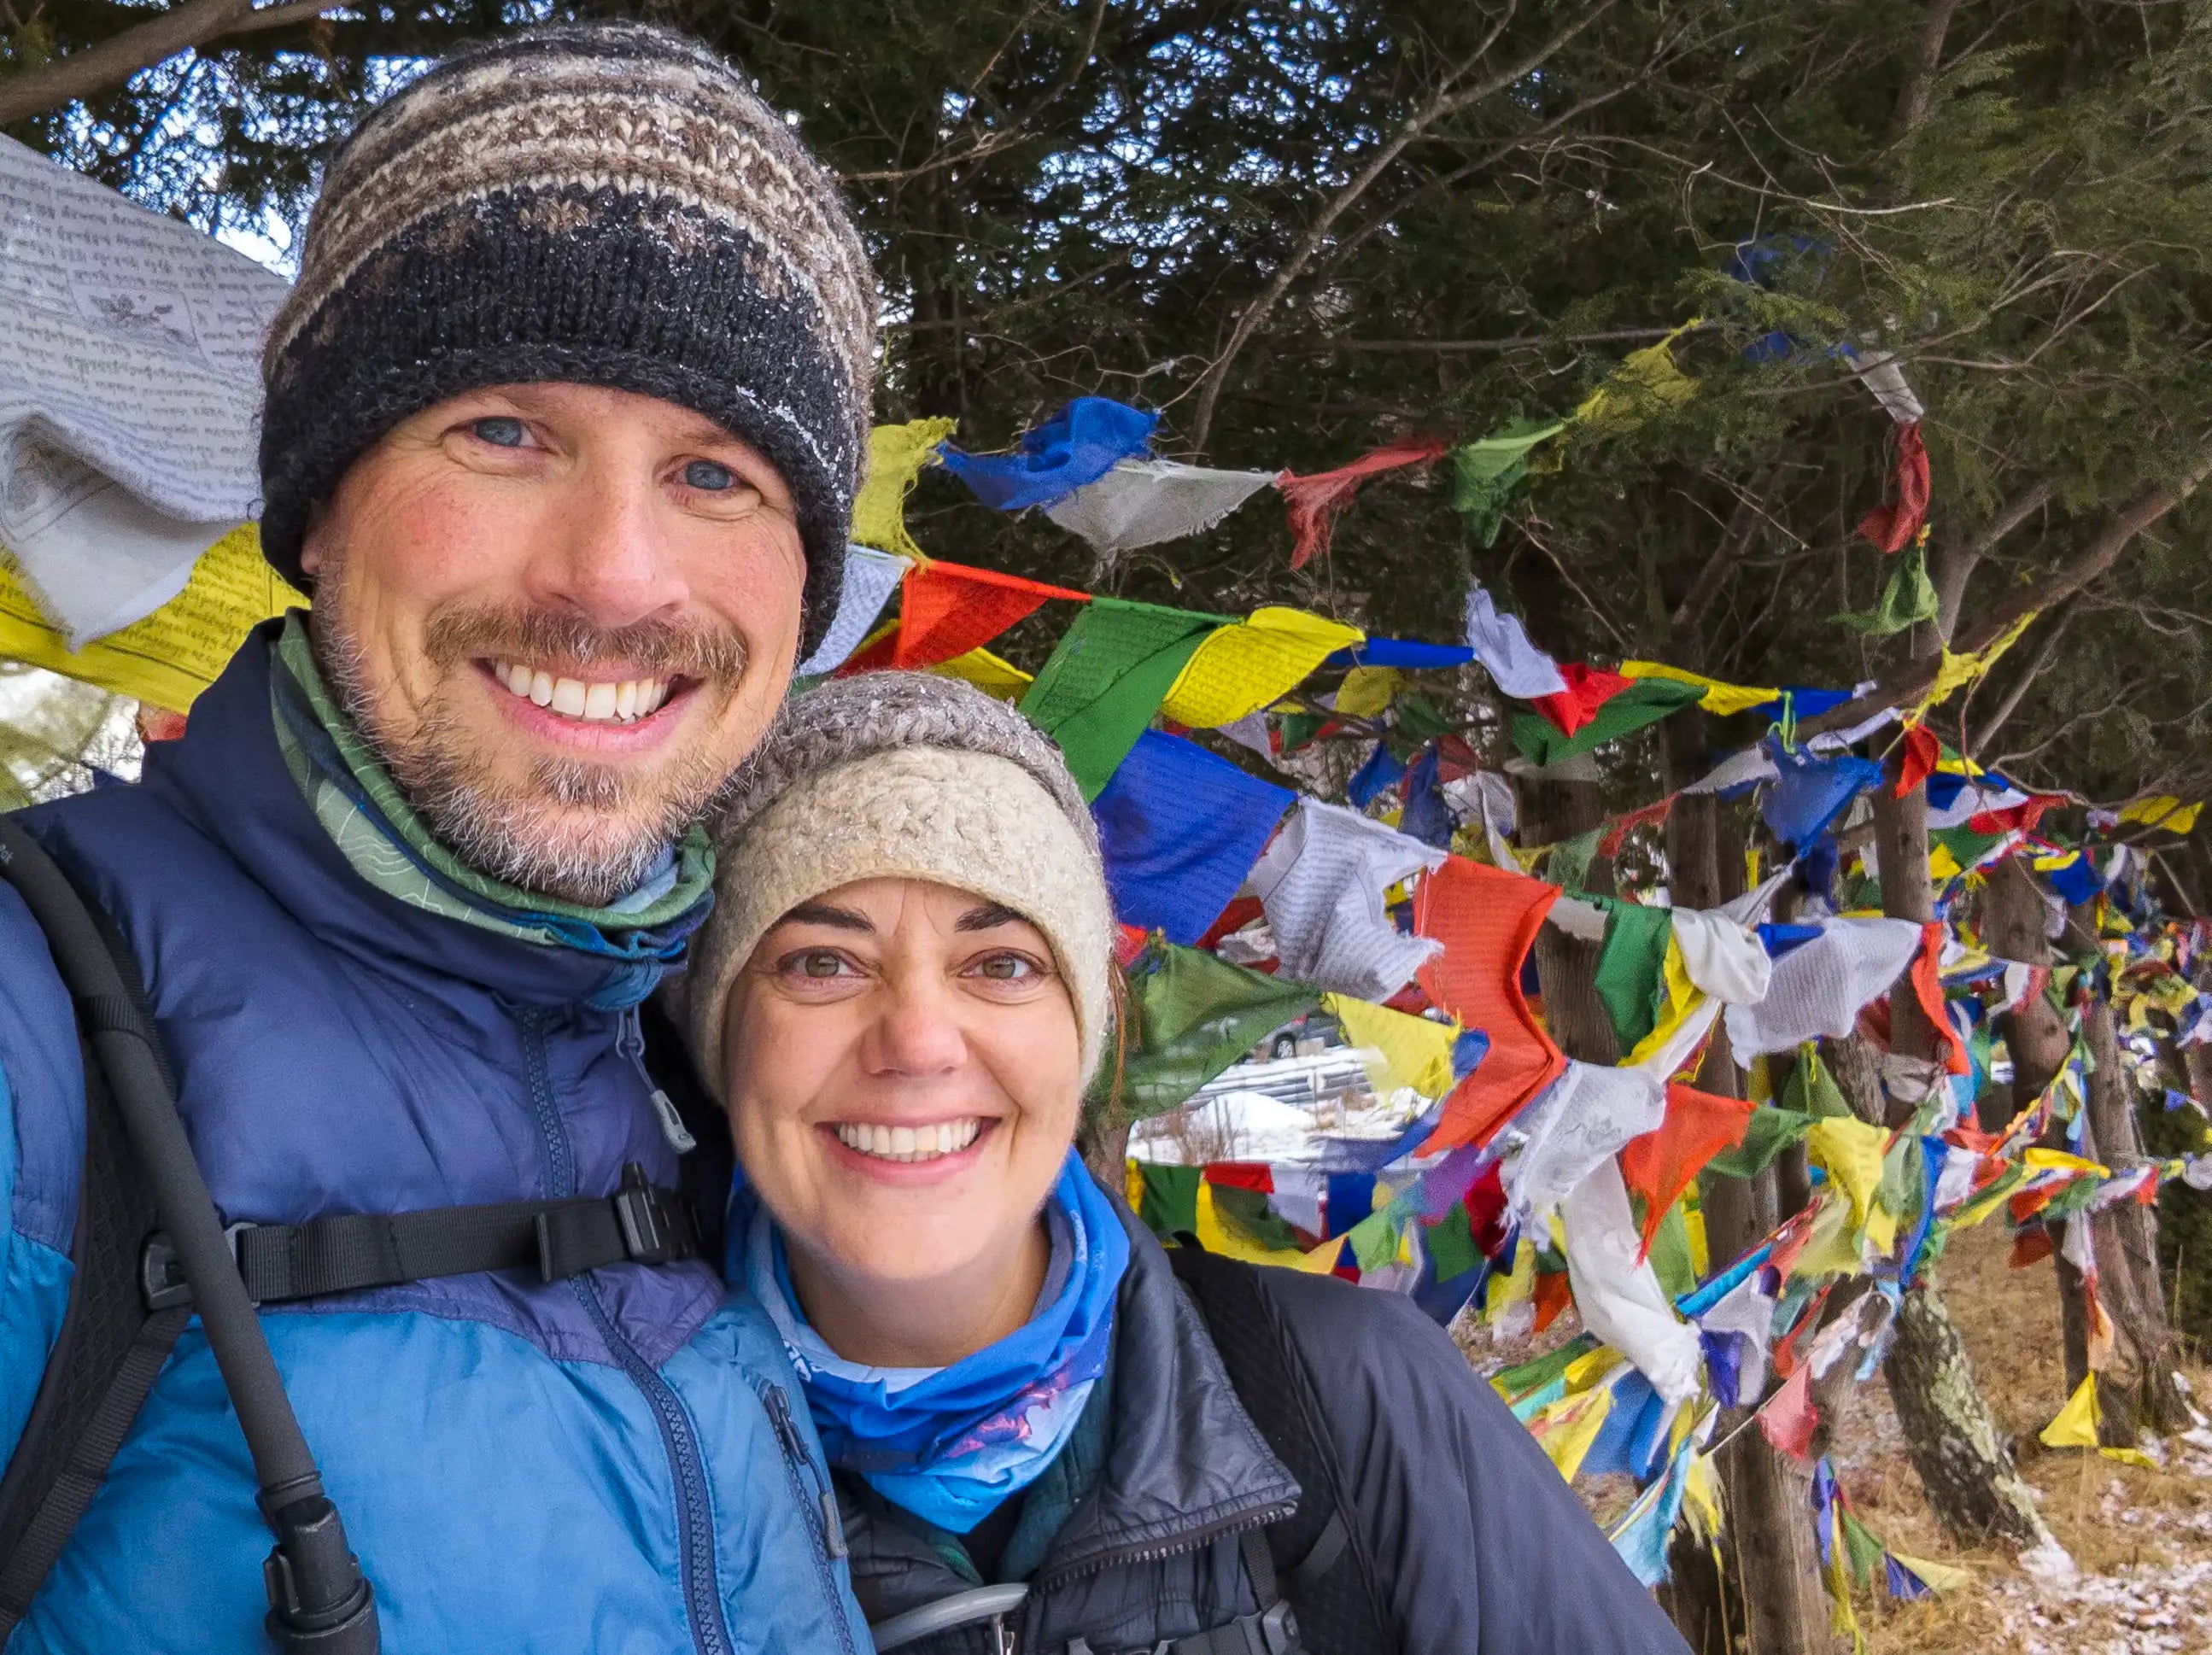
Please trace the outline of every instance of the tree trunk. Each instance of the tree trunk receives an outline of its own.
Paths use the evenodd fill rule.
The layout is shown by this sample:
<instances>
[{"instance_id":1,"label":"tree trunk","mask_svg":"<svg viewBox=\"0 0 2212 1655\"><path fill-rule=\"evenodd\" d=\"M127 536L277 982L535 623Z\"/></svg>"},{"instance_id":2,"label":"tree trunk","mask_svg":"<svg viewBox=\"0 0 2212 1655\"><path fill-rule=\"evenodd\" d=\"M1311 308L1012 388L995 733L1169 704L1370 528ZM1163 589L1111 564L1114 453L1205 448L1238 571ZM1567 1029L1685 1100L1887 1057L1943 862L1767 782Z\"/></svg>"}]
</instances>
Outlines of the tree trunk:
<instances>
[{"instance_id":1,"label":"tree trunk","mask_svg":"<svg viewBox=\"0 0 2212 1655\"><path fill-rule=\"evenodd\" d=\"M2002 862L1991 871L1983 897L1981 915L1983 943L1998 958L2048 968L2051 958L2045 924L2048 910L2025 862L2014 856ZM2000 1017L1997 1030L2005 1041L2014 1071L2011 1085L2013 1113L2032 1106L2065 1062L2071 1043L2062 1015L2041 991L2030 995ZM1999 1129L2005 1122L1984 1118L1984 1130Z\"/></svg>"},{"instance_id":2,"label":"tree trunk","mask_svg":"<svg viewBox=\"0 0 2212 1655\"><path fill-rule=\"evenodd\" d=\"M2176 1341L2201 1360L2212 1350L2212 1196L2176 1179L2165 1184L2159 1199L2158 1236L2161 1281ZM2159 1159L2204 1151L2206 1141L2204 1118L2185 1106L2170 1112L2161 1110L2147 1113L2141 1120L2148 1152ZM2168 1046L2165 1052L2172 1079L2202 1104L2212 1103L2212 1049L2201 1046Z\"/></svg>"},{"instance_id":3,"label":"tree trunk","mask_svg":"<svg viewBox=\"0 0 2212 1655\"><path fill-rule=\"evenodd\" d=\"M1556 926L1540 927L1534 949L1545 1025L1554 1041L1571 1058L1602 1065L1618 1063L1620 1055L1611 1021L1595 991L1595 972L1602 944L1568 937ZM1605 819L1597 785L1525 777L1516 779L1518 818L1522 842L1537 845L1553 844L1591 830ZM1609 863L1593 861L1589 875L1594 888L1609 891L1612 883Z\"/></svg>"},{"instance_id":4,"label":"tree trunk","mask_svg":"<svg viewBox=\"0 0 2212 1655\"><path fill-rule=\"evenodd\" d=\"M1726 1513L1718 1559L1685 1544L1675 1549L1680 1564L1665 1600L1678 1628L1699 1655L1793 1655L1834 1649L1815 1534L1808 1519L1810 1474L1778 1453L1755 1428L1734 1434L1716 1458ZM1684 795L1668 816L1666 831L1670 894L1678 906L1714 908L1743 890L1743 861L1718 799L1710 795ZM1705 1174L1698 1185L1709 1253L1716 1265L1734 1260L1759 1243L1778 1222L1772 1169L1752 1180ZM1668 721L1664 728L1668 788L1679 789L1704 763L1705 715L1692 708ZM1717 1036L1709 1045L1697 1079L1702 1089L1741 1096L1741 1080L1724 1036ZM1735 1432L1746 1413L1733 1409L1718 1424L1723 1437Z\"/></svg>"},{"instance_id":5,"label":"tree trunk","mask_svg":"<svg viewBox=\"0 0 2212 1655\"><path fill-rule=\"evenodd\" d=\"M1964 1343L1941 1297L1932 1266L1923 1265L1917 1280L1907 1285L1882 1373L1908 1449L1932 1511L1954 1543L1969 1547L1994 1542L2025 1550L2055 1544L1977 1386ZM1875 809L1884 912L1892 917L1924 924L1934 917L1924 785L1917 785L1901 800L1886 783L1875 791ZM1915 1106L1884 1098L1874 1052L1856 1035L1832 1046L1859 1046L1853 1061L1837 1061L1838 1079L1861 1118L1893 1126L1909 1126ZM1936 1031L1908 987L1890 996L1892 1048L1898 1054L1931 1060L1936 1050Z\"/></svg>"},{"instance_id":6,"label":"tree trunk","mask_svg":"<svg viewBox=\"0 0 2212 1655\"><path fill-rule=\"evenodd\" d=\"M2116 1364L2124 1346L2132 1347L2131 1375L2116 1368L2099 1387L2102 1411L2113 1413L2116 1395L2130 1379L2135 1391L2133 1410L2142 1427L2161 1433L2184 1429L2191 1423L2186 1405L2175 1380L2176 1351L2161 1292L2155 1209L2129 1199L2103 1209L2090 1218L2096 1243L2100 1293L2114 1325ZM2088 1078L2089 1129L2084 1146L2093 1156L2117 1172L2141 1166L2146 1160L2136 1116L2136 1088L2121 1066L2114 1015L2109 997L2093 993L2083 1007L2083 1034L2094 1066Z\"/></svg>"}]
</instances>

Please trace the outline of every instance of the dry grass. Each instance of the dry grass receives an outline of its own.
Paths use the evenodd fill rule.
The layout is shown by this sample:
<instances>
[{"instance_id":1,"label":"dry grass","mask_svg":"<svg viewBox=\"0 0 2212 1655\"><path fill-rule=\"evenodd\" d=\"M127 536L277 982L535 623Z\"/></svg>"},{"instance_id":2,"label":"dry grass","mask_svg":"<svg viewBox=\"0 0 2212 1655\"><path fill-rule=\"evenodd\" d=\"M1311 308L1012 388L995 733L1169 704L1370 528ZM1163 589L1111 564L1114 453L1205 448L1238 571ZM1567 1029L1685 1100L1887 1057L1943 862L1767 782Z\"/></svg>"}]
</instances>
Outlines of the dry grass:
<instances>
[{"instance_id":1,"label":"dry grass","mask_svg":"<svg viewBox=\"0 0 2212 1655\"><path fill-rule=\"evenodd\" d=\"M2014 1272L2007 1268L2008 1233L1995 1222L1957 1237L1942 1266L1944 1294L1966 1341L1984 1392L2027 1477L2039 1492L2045 1518L2079 1567L2072 1582L2040 1581L2022 1574L2002 1553L1962 1554L1948 1544L1929 1516L1881 1385L1860 1387L1838 1428L1833 1458L1853 1511L1894 1549L1971 1568L1978 1585L1946 1597L1902 1605L1863 1596L1858 1609L1873 1655L1948 1655L2014 1651L2027 1655L2151 1655L2162 1651L2212 1651L2212 1435L2172 1444L2168 1470L2152 1472L2125 1467L2080 1451L2048 1451L2036 1436L2066 1399L2057 1291L2048 1264ZM2206 1394L2203 1373L2191 1372L2199 1395Z\"/></svg>"}]
</instances>

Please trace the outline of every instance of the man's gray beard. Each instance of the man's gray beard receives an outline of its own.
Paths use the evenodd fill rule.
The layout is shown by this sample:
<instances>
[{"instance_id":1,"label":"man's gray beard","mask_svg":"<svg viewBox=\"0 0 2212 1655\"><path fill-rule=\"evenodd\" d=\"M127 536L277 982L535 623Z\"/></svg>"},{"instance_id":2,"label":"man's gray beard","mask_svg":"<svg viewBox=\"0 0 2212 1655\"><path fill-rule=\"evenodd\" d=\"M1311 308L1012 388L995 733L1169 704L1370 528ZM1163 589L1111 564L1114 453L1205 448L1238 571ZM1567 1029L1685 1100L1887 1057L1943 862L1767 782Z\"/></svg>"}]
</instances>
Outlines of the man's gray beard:
<instances>
[{"instance_id":1,"label":"man's gray beard","mask_svg":"<svg viewBox=\"0 0 2212 1655\"><path fill-rule=\"evenodd\" d=\"M416 730L403 737L386 729L366 688L358 641L325 597L310 629L319 664L358 732L433 835L470 868L503 883L586 907L605 907L641 886L729 779L708 754L693 749L652 779L635 778L615 767L554 759L536 761L523 788L502 791L471 765L464 731L441 695L428 706ZM560 820L556 807L584 807L594 814L580 821ZM325 593L335 593L336 580L320 581Z\"/></svg>"}]
</instances>

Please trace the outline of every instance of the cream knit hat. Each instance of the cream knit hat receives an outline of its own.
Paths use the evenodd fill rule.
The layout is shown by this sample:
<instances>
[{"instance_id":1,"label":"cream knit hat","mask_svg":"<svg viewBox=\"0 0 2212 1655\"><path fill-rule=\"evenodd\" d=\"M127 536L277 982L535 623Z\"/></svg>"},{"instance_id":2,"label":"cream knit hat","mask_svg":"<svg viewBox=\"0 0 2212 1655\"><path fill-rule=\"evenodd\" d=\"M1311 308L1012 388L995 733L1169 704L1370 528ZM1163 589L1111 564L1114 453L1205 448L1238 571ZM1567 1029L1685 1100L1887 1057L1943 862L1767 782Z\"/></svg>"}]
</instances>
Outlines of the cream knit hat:
<instances>
[{"instance_id":1,"label":"cream knit hat","mask_svg":"<svg viewBox=\"0 0 2212 1655\"><path fill-rule=\"evenodd\" d=\"M717 1098L722 1097L725 1015L729 990L763 936L791 908L850 882L880 877L923 879L971 892L1018 913L1045 935L1077 1012L1085 1086L1096 1073L1111 1018L1109 985L1114 921L1091 815L1056 746L1014 711L962 681L926 673L874 672L830 681L793 698L737 777L712 828L718 852L715 908L696 939L683 988L686 1027L700 1076Z\"/></svg>"}]
</instances>

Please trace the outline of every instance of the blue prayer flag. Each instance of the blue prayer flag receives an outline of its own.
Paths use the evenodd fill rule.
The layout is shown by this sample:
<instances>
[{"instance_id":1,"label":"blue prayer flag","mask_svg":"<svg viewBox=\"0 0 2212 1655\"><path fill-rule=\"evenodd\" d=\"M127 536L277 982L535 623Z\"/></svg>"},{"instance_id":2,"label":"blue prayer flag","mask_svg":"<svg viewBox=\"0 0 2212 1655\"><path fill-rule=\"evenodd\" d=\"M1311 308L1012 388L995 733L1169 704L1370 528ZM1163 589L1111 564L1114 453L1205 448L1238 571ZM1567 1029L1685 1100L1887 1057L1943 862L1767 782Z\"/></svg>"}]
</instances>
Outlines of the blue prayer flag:
<instances>
[{"instance_id":1,"label":"blue prayer flag","mask_svg":"<svg viewBox=\"0 0 2212 1655\"><path fill-rule=\"evenodd\" d=\"M1364 811L1382 791L1395 785L1406 773L1406 764L1391 754L1386 743L1378 742L1367 759L1347 783L1346 797L1354 808Z\"/></svg>"},{"instance_id":2,"label":"blue prayer flag","mask_svg":"<svg viewBox=\"0 0 2212 1655\"><path fill-rule=\"evenodd\" d=\"M1103 397L1088 397L1074 399L1049 421L1024 433L1014 453L973 456L948 446L940 451L941 460L985 505L1006 512L1048 504L1102 478L1121 461L1145 454L1159 415Z\"/></svg>"},{"instance_id":3,"label":"blue prayer flag","mask_svg":"<svg viewBox=\"0 0 2212 1655\"><path fill-rule=\"evenodd\" d=\"M1125 924L1163 931L1172 943L1194 945L1233 897L1295 797L1186 740L1147 730L1093 803L1108 882L1118 918Z\"/></svg>"},{"instance_id":4,"label":"blue prayer flag","mask_svg":"<svg viewBox=\"0 0 2212 1655\"><path fill-rule=\"evenodd\" d=\"M1820 755L1804 749L1787 747L1770 737L1769 749L1778 767L1778 778L1760 789L1760 809L1765 820L1778 839L1791 845L1807 845L1824 832L1859 793L1881 782L1882 771L1880 764L1850 755Z\"/></svg>"}]
</instances>

